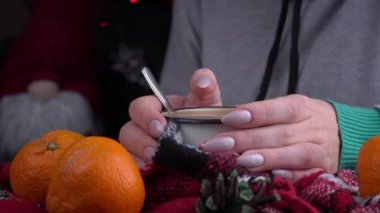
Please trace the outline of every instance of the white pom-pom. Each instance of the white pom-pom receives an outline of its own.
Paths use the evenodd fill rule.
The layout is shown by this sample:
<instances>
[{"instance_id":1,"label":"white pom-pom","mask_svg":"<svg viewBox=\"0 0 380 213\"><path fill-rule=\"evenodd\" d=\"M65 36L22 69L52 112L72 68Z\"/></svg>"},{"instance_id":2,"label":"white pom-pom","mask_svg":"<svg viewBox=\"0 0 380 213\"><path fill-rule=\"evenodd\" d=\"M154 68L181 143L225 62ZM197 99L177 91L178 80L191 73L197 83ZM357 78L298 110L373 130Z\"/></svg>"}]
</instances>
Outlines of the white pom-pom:
<instances>
[{"instance_id":1,"label":"white pom-pom","mask_svg":"<svg viewBox=\"0 0 380 213\"><path fill-rule=\"evenodd\" d=\"M87 101L80 95L74 92L68 92L62 91L49 101L44 101L38 100L27 94L21 94L3 97L0 101L0 161L9 161L21 146L29 141L34 139L47 132L54 129L65 129L77 132L81 134L91 134L94 128L92 111Z\"/></svg>"}]
</instances>

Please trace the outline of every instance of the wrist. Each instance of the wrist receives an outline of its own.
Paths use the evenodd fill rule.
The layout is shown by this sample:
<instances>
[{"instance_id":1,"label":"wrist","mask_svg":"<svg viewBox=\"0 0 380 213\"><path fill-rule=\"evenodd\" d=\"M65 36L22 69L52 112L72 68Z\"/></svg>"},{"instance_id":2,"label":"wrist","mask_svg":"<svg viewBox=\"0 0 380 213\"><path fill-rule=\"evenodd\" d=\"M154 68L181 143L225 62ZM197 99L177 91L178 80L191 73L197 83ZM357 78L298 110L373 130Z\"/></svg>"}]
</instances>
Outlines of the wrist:
<instances>
[{"instance_id":1,"label":"wrist","mask_svg":"<svg viewBox=\"0 0 380 213\"><path fill-rule=\"evenodd\" d=\"M332 105L336 111L340 137L341 145L339 167L342 168L356 168L356 164L357 156L359 150L362 144L370 138L376 135L380 135L380 112L373 108L366 108L356 107L350 106L332 101L329 101Z\"/></svg>"}]
</instances>

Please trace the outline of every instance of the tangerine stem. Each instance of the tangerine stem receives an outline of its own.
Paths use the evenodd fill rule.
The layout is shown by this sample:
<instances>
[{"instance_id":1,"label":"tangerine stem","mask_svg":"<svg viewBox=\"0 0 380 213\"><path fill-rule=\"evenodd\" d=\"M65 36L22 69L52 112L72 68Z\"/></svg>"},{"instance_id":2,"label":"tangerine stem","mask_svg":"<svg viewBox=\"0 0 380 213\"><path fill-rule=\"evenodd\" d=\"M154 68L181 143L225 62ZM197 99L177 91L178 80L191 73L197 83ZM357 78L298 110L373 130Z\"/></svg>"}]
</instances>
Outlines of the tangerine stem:
<instances>
[{"instance_id":1,"label":"tangerine stem","mask_svg":"<svg viewBox=\"0 0 380 213\"><path fill-rule=\"evenodd\" d=\"M47 150L52 151L56 150L58 146L57 145L55 142L49 142L47 146Z\"/></svg>"}]
</instances>

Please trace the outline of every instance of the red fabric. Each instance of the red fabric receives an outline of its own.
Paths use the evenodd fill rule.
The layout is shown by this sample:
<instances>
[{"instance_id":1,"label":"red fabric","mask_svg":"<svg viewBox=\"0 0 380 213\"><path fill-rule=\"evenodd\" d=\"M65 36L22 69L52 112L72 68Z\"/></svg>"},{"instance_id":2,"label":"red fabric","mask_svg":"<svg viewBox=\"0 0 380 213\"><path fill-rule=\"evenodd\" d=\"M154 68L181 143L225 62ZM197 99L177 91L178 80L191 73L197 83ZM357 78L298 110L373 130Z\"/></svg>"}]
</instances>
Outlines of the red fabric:
<instances>
[{"instance_id":1,"label":"red fabric","mask_svg":"<svg viewBox=\"0 0 380 213\"><path fill-rule=\"evenodd\" d=\"M171 200L168 201L156 206L153 208L145 211L145 212L150 213L179 213L177 212L186 213L191 213L195 212L195 204L198 198L197 196L189 196L191 197L178 198Z\"/></svg>"},{"instance_id":2,"label":"red fabric","mask_svg":"<svg viewBox=\"0 0 380 213\"><path fill-rule=\"evenodd\" d=\"M240 175L251 175L253 176L264 175L268 176L268 173L260 174L254 174L236 165L236 158L239 156L232 154L210 154L210 159L205 167L197 174L190 175L171 168L164 167L153 164L147 166L142 171L146 188L147 195L145 203L145 211L150 212L164 213L169 211L176 212L195 212L195 203L193 199L185 199L197 197L200 195L200 187L202 179L205 178L209 179L213 181L221 171L224 175L228 175L232 170L236 169ZM263 206L263 209L267 209L294 212L318 212L316 208L309 204L298 196L296 189L291 182L278 178L274 178L273 188L281 195L282 200L267 206ZM176 200L183 205L168 205L172 204ZM190 205L194 205L192 209L186 208ZM270 194L275 193L272 190ZM183 203L185 202L192 202L190 203Z\"/></svg>"},{"instance_id":3,"label":"red fabric","mask_svg":"<svg viewBox=\"0 0 380 213\"><path fill-rule=\"evenodd\" d=\"M2 163L4 164L0 164L0 189L11 191L11 189L9 177L10 164L8 163Z\"/></svg>"},{"instance_id":4,"label":"red fabric","mask_svg":"<svg viewBox=\"0 0 380 213\"><path fill-rule=\"evenodd\" d=\"M281 200L266 204L260 207L262 211L279 212L322 212L326 211L337 212L380 212L380 204L361 200L358 194L357 179L355 171L351 170L340 170L334 175L320 172L307 176L294 184L275 176L269 195L276 192L281 196ZM224 162L234 162L236 156L232 155L211 155L211 160L199 174L189 175L174 169L151 164L141 170L143 176L147 194L145 202L144 212L163 213L178 212L182 212L186 213L195 212L195 204L200 193L200 186L202 178L215 179L218 171L223 171L227 174L235 168L238 168L240 174L257 176L257 174L252 174L245 170ZM0 212L43 212L43 208L40 205L16 198L9 190L5 190L9 185L9 164L0 164L0 208ZM5 192L7 197L2 196ZM259 174L260 175L269 175L267 174Z\"/></svg>"},{"instance_id":5,"label":"red fabric","mask_svg":"<svg viewBox=\"0 0 380 213\"><path fill-rule=\"evenodd\" d=\"M77 92L84 96L94 106L98 105L97 95L92 65L94 16L95 2L91 0L35 0L33 9L23 31L10 50L4 63L3 69L0 73L0 97L7 95L12 95L18 93L24 93L28 84L34 81L43 79L56 81L62 90L68 90Z\"/></svg>"},{"instance_id":6,"label":"red fabric","mask_svg":"<svg viewBox=\"0 0 380 213\"><path fill-rule=\"evenodd\" d=\"M11 189L9 179L9 174L10 164L8 163L0 163L0 213L21 213L19 212L26 213L40 213L44 212L44 211L39 204L23 200L16 197L11 193Z\"/></svg>"},{"instance_id":7,"label":"red fabric","mask_svg":"<svg viewBox=\"0 0 380 213\"><path fill-rule=\"evenodd\" d=\"M335 174L327 174L322 172L318 172L305 177L294 184L275 176L272 188L269 194L276 192L281 196L282 200L263 205L260 210L274 212L317 212L329 210L333 212L346 212L350 211L357 212L380 212L380 204L376 202L372 204L363 200L359 196L357 179L355 171L351 170L340 170ZM147 190L147 195L145 211L150 212L166 212L170 211L179 212L194 212L195 210L187 207L196 204L192 198L199 196L200 184L202 178L215 179L218 172L222 171L226 175L234 169L238 169L239 173L242 174L255 176L260 175L268 176L270 174L253 174L241 168L237 167L235 163L236 155L216 155L212 154L208 163L203 170L198 173L191 176L173 169L152 164L147 166L142 172ZM181 205L173 205L177 202ZM182 205L186 207L181 208Z\"/></svg>"},{"instance_id":8,"label":"red fabric","mask_svg":"<svg viewBox=\"0 0 380 213\"><path fill-rule=\"evenodd\" d=\"M355 198L359 198L358 193L358 186L355 172L352 170L340 170L334 175L319 173L315 175L307 177L300 181L311 183L309 184L297 184L294 186L298 187L299 196L310 203L311 205L318 206L319 209L329 209L335 212L346 212L355 208L360 207L360 205L355 202ZM373 210L376 209L380 212L380 204L370 205Z\"/></svg>"},{"instance_id":9,"label":"red fabric","mask_svg":"<svg viewBox=\"0 0 380 213\"><path fill-rule=\"evenodd\" d=\"M163 203L179 198L197 196L199 192L200 186L200 182L198 178L187 175L174 169L151 165L151 167L146 167L142 172L144 179L145 186L147 195L145 203L146 205L146 209L153 209Z\"/></svg>"},{"instance_id":10,"label":"red fabric","mask_svg":"<svg viewBox=\"0 0 380 213\"><path fill-rule=\"evenodd\" d=\"M0 200L0 213L41 213L46 212L40 206L39 204L34 203L19 199L13 196L6 199Z\"/></svg>"},{"instance_id":11,"label":"red fabric","mask_svg":"<svg viewBox=\"0 0 380 213\"><path fill-rule=\"evenodd\" d=\"M298 196L296 190L294 186L291 182L282 180L281 178L275 177L273 185L273 188L277 190L278 194L281 196L281 200L276 202L272 203L269 204L270 207L281 211L282 212L286 211L287 212L308 212L312 213L313 212L317 213L318 211L317 209L308 203Z\"/></svg>"}]
</instances>

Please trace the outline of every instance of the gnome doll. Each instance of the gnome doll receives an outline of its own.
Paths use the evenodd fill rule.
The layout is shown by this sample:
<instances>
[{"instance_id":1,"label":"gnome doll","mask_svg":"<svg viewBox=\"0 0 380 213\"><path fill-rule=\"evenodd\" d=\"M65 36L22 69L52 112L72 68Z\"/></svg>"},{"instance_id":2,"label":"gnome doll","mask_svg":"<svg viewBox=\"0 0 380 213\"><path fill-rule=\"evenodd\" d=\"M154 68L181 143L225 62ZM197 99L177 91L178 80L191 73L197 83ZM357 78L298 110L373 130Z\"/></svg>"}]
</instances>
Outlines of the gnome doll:
<instances>
[{"instance_id":1,"label":"gnome doll","mask_svg":"<svg viewBox=\"0 0 380 213\"><path fill-rule=\"evenodd\" d=\"M0 72L0 161L10 161L19 148L24 144L46 132L53 129L68 129L86 135L94 132L94 111L97 107L97 95L94 77L93 64L93 29L95 5L94 0L35 0L33 9L23 31L11 48Z\"/></svg>"}]
</instances>

